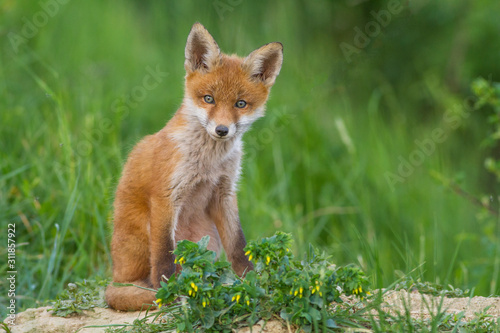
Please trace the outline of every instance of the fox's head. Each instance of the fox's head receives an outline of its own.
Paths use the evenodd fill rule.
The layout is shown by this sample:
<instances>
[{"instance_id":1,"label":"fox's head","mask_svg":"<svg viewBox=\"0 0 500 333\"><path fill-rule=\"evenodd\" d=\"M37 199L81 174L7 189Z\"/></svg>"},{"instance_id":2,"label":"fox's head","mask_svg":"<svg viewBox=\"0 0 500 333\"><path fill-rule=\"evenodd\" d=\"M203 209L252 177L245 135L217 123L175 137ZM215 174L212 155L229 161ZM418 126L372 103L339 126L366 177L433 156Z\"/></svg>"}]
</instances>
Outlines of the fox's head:
<instances>
[{"instance_id":1,"label":"fox's head","mask_svg":"<svg viewBox=\"0 0 500 333\"><path fill-rule=\"evenodd\" d=\"M267 44L249 54L245 59L233 55L229 56L222 53L210 33L200 23L195 23L192 28L188 37L185 52L186 86L186 92L184 100L185 109L193 121L198 121L206 130L212 139L222 141L241 136L250 126L253 122L264 114L265 104L272 86L281 68L283 57L283 47L281 43L275 42Z\"/></svg>"}]
</instances>

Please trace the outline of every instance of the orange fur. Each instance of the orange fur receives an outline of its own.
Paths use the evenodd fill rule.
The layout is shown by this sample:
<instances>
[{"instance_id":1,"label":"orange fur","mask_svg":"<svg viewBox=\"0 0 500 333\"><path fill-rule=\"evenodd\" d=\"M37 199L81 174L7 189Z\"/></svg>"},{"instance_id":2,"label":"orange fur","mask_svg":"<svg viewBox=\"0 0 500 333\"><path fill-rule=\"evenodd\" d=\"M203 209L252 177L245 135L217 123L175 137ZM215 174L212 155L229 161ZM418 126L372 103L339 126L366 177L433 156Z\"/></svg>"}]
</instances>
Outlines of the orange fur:
<instances>
[{"instance_id":1,"label":"orange fur","mask_svg":"<svg viewBox=\"0 0 500 333\"><path fill-rule=\"evenodd\" d=\"M132 283L145 287L159 288L161 280L169 277L177 270L172 252L179 240L186 239L196 242L206 235L210 236L209 248L219 254L223 247L235 271L240 275L253 268L242 250L246 244L239 220L236 195L236 186L239 175L242 152L242 135L258 117L263 116L265 103L282 63L282 45L278 43L267 44L244 58L222 54L213 38L201 24L196 23L189 34L186 46L186 75L185 94L183 104L166 126L157 133L146 137L136 145L128 157L116 193L114 205L114 230L111 244L113 263L113 282ZM106 300L110 307L121 310L136 310L154 303L154 292L134 287L116 287L110 284L106 291Z\"/></svg>"}]
</instances>

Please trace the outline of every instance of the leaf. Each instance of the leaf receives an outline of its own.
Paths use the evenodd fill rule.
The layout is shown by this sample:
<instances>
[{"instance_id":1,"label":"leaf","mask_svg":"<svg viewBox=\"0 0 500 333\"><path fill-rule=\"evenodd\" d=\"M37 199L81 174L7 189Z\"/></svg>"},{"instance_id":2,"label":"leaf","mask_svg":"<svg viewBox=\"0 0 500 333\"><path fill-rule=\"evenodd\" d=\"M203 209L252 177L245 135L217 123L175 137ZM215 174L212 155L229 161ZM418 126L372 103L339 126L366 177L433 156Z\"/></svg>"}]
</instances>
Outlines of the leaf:
<instances>
[{"instance_id":1,"label":"leaf","mask_svg":"<svg viewBox=\"0 0 500 333\"><path fill-rule=\"evenodd\" d=\"M203 236L200 241L197 243L200 249L205 250L206 250L209 243L210 237L211 236Z\"/></svg>"},{"instance_id":2,"label":"leaf","mask_svg":"<svg viewBox=\"0 0 500 333\"><path fill-rule=\"evenodd\" d=\"M316 305L320 308L322 308L324 303L323 300L324 299L317 294L316 294L312 296L311 295L310 302L315 305Z\"/></svg>"},{"instance_id":3,"label":"leaf","mask_svg":"<svg viewBox=\"0 0 500 333\"><path fill-rule=\"evenodd\" d=\"M201 321L203 329L204 328L210 328L213 326L215 319L213 311L209 308L205 308L201 317Z\"/></svg>"},{"instance_id":4,"label":"leaf","mask_svg":"<svg viewBox=\"0 0 500 333\"><path fill-rule=\"evenodd\" d=\"M249 294L253 296L256 294L256 287L245 283L244 285L243 283L243 287L245 291Z\"/></svg>"},{"instance_id":5,"label":"leaf","mask_svg":"<svg viewBox=\"0 0 500 333\"><path fill-rule=\"evenodd\" d=\"M255 283L257 279L257 273L255 271L251 271L247 273L245 277L245 280L250 283Z\"/></svg>"},{"instance_id":6,"label":"leaf","mask_svg":"<svg viewBox=\"0 0 500 333\"><path fill-rule=\"evenodd\" d=\"M301 327L304 332L308 333L312 332L312 325L304 325Z\"/></svg>"},{"instance_id":7,"label":"leaf","mask_svg":"<svg viewBox=\"0 0 500 333\"><path fill-rule=\"evenodd\" d=\"M231 271L225 271L224 273L220 275L219 280L220 283L223 284L228 284L233 285L236 280L235 274Z\"/></svg>"},{"instance_id":8,"label":"leaf","mask_svg":"<svg viewBox=\"0 0 500 333\"><path fill-rule=\"evenodd\" d=\"M286 321L290 321L292 317L291 310L291 308L284 308L286 309L282 309L280 313L280 317Z\"/></svg>"},{"instance_id":9,"label":"leaf","mask_svg":"<svg viewBox=\"0 0 500 333\"><path fill-rule=\"evenodd\" d=\"M309 311L309 313L311 317L314 321L319 321L321 318L321 314L318 310L314 308L310 308Z\"/></svg>"},{"instance_id":10,"label":"leaf","mask_svg":"<svg viewBox=\"0 0 500 333\"><path fill-rule=\"evenodd\" d=\"M256 290L256 295L261 297L265 296L266 292L265 289L258 287L256 287L255 292Z\"/></svg>"},{"instance_id":11,"label":"leaf","mask_svg":"<svg viewBox=\"0 0 500 333\"><path fill-rule=\"evenodd\" d=\"M194 274L196 274L191 267L183 267L183 268L180 275L178 276L181 278L185 278L190 276Z\"/></svg>"},{"instance_id":12,"label":"leaf","mask_svg":"<svg viewBox=\"0 0 500 333\"><path fill-rule=\"evenodd\" d=\"M312 318L310 314L305 312L304 312L302 313L301 313L300 317L302 317L306 319L307 321L311 323L312 322Z\"/></svg>"},{"instance_id":13,"label":"leaf","mask_svg":"<svg viewBox=\"0 0 500 333\"><path fill-rule=\"evenodd\" d=\"M269 280L269 273L266 271L264 271L259 278L260 278L261 284L267 284Z\"/></svg>"},{"instance_id":14,"label":"leaf","mask_svg":"<svg viewBox=\"0 0 500 333\"><path fill-rule=\"evenodd\" d=\"M332 318L330 318L326 320L326 326L329 328L337 328L339 327Z\"/></svg>"}]
</instances>

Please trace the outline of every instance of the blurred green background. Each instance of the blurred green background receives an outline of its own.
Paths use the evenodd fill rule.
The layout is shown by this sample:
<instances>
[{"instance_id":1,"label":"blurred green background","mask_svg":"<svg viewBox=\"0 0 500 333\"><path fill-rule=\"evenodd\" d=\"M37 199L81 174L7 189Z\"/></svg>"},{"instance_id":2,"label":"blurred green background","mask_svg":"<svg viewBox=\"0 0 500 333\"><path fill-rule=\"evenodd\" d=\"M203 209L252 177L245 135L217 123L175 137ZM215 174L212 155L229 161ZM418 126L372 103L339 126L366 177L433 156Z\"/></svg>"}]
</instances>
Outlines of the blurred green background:
<instances>
[{"instance_id":1,"label":"blurred green background","mask_svg":"<svg viewBox=\"0 0 500 333\"><path fill-rule=\"evenodd\" d=\"M498 155L500 149L482 144L490 130L488 109L471 110L470 83L478 77L499 82L500 38L500 4L497 0L465 1L362 1L259 1L237 0L194 1L81 1L55 0L27 1L3 0L0 4L0 166L1 272L7 273L7 224L16 224L16 292L18 308L33 306L55 296L69 281L112 274L109 250L113 194L126 156L138 139L161 129L179 106L183 97L184 47L191 25L198 20L208 28L224 52L245 55L265 43L278 40L284 44L284 64L268 103L267 114L245 137L247 151L239 193L240 216L248 240L271 235L278 229L294 234L296 256L303 256L310 243L329 253L336 264L357 263L370 275L375 287L386 287L403 276L465 288L475 288L474 294L486 295L499 294L500 245L497 211L499 189L497 180L484 166L485 157ZM144 78L156 71L157 87L146 90ZM1 298L7 301L7 281L0 278Z\"/></svg>"}]
</instances>

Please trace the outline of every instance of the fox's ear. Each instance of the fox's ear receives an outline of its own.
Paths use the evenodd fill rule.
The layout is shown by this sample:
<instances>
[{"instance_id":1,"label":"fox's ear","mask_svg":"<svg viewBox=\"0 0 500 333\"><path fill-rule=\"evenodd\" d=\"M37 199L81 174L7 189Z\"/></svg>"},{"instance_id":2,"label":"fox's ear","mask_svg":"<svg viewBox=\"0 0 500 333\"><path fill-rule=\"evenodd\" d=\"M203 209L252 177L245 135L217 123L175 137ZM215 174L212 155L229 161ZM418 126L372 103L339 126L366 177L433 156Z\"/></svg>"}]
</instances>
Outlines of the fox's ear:
<instances>
[{"instance_id":1,"label":"fox's ear","mask_svg":"<svg viewBox=\"0 0 500 333\"><path fill-rule=\"evenodd\" d=\"M201 23L195 23L192 28L189 34L185 50L185 68L187 72L192 72L197 70L206 71L210 70L220 59L220 50L214 39Z\"/></svg>"},{"instance_id":2,"label":"fox's ear","mask_svg":"<svg viewBox=\"0 0 500 333\"><path fill-rule=\"evenodd\" d=\"M273 42L263 46L249 54L244 60L243 64L243 68L249 72L252 77L264 83L268 87L272 86L281 69L283 58L283 47L281 43L277 42Z\"/></svg>"}]
</instances>

